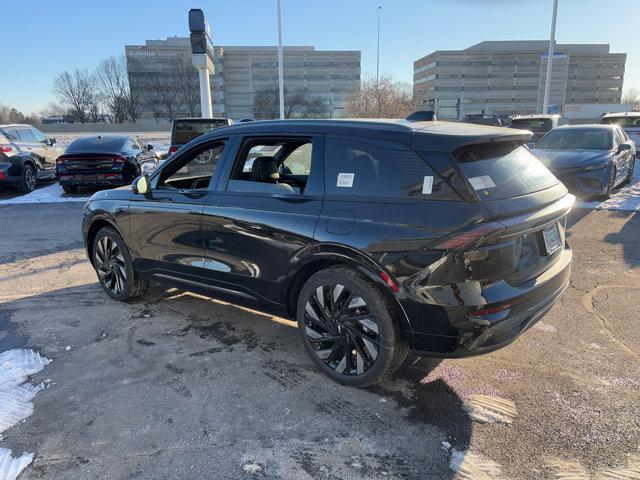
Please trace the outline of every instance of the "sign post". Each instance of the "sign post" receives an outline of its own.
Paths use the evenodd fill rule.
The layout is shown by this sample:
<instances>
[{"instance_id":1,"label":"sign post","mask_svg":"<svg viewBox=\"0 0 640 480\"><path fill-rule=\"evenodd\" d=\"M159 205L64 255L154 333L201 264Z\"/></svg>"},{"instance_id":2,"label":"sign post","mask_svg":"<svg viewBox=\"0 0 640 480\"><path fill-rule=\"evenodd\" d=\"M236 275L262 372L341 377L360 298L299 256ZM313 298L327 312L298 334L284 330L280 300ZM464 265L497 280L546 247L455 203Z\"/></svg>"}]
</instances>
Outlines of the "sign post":
<instances>
[{"instance_id":1,"label":"sign post","mask_svg":"<svg viewBox=\"0 0 640 480\"><path fill-rule=\"evenodd\" d=\"M199 73L201 112L202 118L213 118L210 84L210 75L214 73L214 52L211 44L210 31L209 26L205 20L203 11L200 9L191 9L188 16L193 65L198 69Z\"/></svg>"}]
</instances>

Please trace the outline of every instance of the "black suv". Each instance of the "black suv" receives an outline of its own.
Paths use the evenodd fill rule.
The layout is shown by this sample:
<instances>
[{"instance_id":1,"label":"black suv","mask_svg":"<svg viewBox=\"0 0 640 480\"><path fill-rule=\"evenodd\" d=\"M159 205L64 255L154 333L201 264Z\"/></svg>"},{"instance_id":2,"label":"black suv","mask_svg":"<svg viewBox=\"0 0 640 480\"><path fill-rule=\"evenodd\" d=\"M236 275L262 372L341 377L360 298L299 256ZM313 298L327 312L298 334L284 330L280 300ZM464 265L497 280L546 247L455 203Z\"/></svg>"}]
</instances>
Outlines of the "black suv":
<instances>
[{"instance_id":1,"label":"black suv","mask_svg":"<svg viewBox=\"0 0 640 480\"><path fill-rule=\"evenodd\" d=\"M419 356L458 357L492 351L511 342L546 313L568 284L572 254L565 242L565 220L574 200L564 187L523 145L532 135L527 131L440 122L312 120L250 122L218 129L191 141L150 176L139 177L131 187L96 193L85 206L83 231L87 252L105 292L119 301L142 295L150 280L222 297L297 319L303 343L316 364L333 379L352 385L367 385L396 370L411 349ZM197 160L203 153L216 161L204 164Z\"/></svg>"},{"instance_id":2,"label":"black suv","mask_svg":"<svg viewBox=\"0 0 640 480\"><path fill-rule=\"evenodd\" d=\"M38 180L55 180L55 160L62 153L62 149L55 146L56 142L54 138L49 139L37 129L29 125L19 124L0 125L0 183L18 187L22 193L29 193L35 189Z\"/></svg>"}]
</instances>

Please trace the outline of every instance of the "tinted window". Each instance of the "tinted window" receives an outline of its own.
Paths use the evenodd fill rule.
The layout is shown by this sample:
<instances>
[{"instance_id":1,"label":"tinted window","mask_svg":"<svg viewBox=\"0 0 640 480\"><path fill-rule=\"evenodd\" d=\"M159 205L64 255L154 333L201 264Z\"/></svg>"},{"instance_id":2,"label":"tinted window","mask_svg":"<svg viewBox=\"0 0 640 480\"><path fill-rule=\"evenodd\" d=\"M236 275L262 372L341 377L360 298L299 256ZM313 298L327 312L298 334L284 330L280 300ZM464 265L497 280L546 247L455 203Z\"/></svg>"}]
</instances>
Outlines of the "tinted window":
<instances>
[{"instance_id":1,"label":"tinted window","mask_svg":"<svg viewBox=\"0 0 640 480\"><path fill-rule=\"evenodd\" d=\"M452 155L463 171L473 189L481 200L488 200L510 198L531 193L548 188L559 182L554 176L529 150L519 144L508 142L498 142L458 148Z\"/></svg>"},{"instance_id":2,"label":"tinted window","mask_svg":"<svg viewBox=\"0 0 640 480\"><path fill-rule=\"evenodd\" d=\"M530 130L535 133L546 132L552 129L553 123L551 119L515 119L510 122L510 127L513 128L525 129Z\"/></svg>"},{"instance_id":3,"label":"tinted window","mask_svg":"<svg viewBox=\"0 0 640 480\"><path fill-rule=\"evenodd\" d=\"M86 153L119 153L122 149L127 139L124 137L98 136L96 137L84 137L76 140L69 144L65 151L65 154Z\"/></svg>"},{"instance_id":4,"label":"tinted window","mask_svg":"<svg viewBox=\"0 0 640 480\"><path fill-rule=\"evenodd\" d=\"M220 140L212 144L202 148L169 164L163 169L158 182L158 187L200 190L206 190L214 173L227 141L225 140Z\"/></svg>"},{"instance_id":5,"label":"tinted window","mask_svg":"<svg viewBox=\"0 0 640 480\"><path fill-rule=\"evenodd\" d=\"M228 125L228 121L225 119L213 119L205 121L189 121L175 120L173 124L172 135L172 144L177 145L185 144L203 134L211 131L217 128Z\"/></svg>"},{"instance_id":6,"label":"tinted window","mask_svg":"<svg viewBox=\"0 0 640 480\"><path fill-rule=\"evenodd\" d=\"M548 134L537 144L535 148L546 149L558 149L562 150L573 149L602 150L607 150L612 148L612 131L607 128L560 128L552 131Z\"/></svg>"},{"instance_id":7,"label":"tinted window","mask_svg":"<svg viewBox=\"0 0 640 480\"><path fill-rule=\"evenodd\" d=\"M327 136L325 144L325 185L327 195L340 195L395 198L433 198L432 195L451 190L448 186L425 161L406 145L384 140L368 139L357 139Z\"/></svg>"},{"instance_id":8,"label":"tinted window","mask_svg":"<svg viewBox=\"0 0 640 480\"><path fill-rule=\"evenodd\" d=\"M17 129L19 135L22 142L29 143L36 143L36 140L30 129L26 128L22 128L24 129Z\"/></svg>"}]
</instances>

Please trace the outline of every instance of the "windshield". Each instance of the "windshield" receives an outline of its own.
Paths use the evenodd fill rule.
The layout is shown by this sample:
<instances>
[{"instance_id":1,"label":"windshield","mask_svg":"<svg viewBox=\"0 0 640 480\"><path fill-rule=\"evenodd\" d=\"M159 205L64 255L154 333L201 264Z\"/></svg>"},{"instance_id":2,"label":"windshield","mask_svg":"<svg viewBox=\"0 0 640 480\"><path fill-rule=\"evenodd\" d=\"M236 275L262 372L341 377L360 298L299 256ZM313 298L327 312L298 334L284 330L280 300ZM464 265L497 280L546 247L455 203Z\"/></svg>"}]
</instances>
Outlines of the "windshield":
<instances>
[{"instance_id":1,"label":"windshield","mask_svg":"<svg viewBox=\"0 0 640 480\"><path fill-rule=\"evenodd\" d=\"M557 129L552 131L541 140L534 148L551 149L567 150L574 149L597 150L609 150L612 146L612 131L606 128L579 128L575 129Z\"/></svg>"},{"instance_id":2,"label":"windshield","mask_svg":"<svg viewBox=\"0 0 640 480\"><path fill-rule=\"evenodd\" d=\"M454 159L459 163L469 182L481 200L491 200L517 197L552 187L559 182L556 178L528 149L517 143L511 142L497 142L463 147L453 152Z\"/></svg>"},{"instance_id":3,"label":"windshield","mask_svg":"<svg viewBox=\"0 0 640 480\"><path fill-rule=\"evenodd\" d=\"M180 145L185 144L203 134L211 131L217 128L228 125L228 121L225 119L212 119L205 121L180 121L178 120L174 121L172 136L172 145Z\"/></svg>"},{"instance_id":4,"label":"windshield","mask_svg":"<svg viewBox=\"0 0 640 480\"><path fill-rule=\"evenodd\" d=\"M511 121L510 126L512 129L513 127L520 128L530 130L535 133L547 132L552 129L553 124L551 119L515 119Z\"/></svg>"},{"instance_id":5,"label":"windshield","mask_svg":"<svg viewBox=\"0 0 640 480\"><path fill-rule=\"evenodd\" d=\"M640 116L620 116L618 117L607 117L602 119L601 123L606 124L616 124L624 128L631 128L635 127L640 128Z\"/></svg>"}]
</instances>

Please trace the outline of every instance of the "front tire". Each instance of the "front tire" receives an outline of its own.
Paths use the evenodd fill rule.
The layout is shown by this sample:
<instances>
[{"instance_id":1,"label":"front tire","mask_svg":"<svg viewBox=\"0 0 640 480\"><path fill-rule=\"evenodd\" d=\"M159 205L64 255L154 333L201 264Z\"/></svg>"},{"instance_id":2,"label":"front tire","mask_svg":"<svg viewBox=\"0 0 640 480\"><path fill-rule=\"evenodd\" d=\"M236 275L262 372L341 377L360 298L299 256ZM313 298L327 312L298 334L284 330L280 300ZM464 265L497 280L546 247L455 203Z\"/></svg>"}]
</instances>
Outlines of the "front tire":
<instances>
[{"instance_id":1,"label":"front tire","mask_svg":"<svg viewBox=\"0 0 640 480\"><path fill-rule=\"evenodd\" d=\"M600 196L599 194L599 199L603 201L608 200L611 196L612 192L615 187L615 180L617 176L617 171L615 165L611 170L606 189Z\"/></svg>"},{"instance_id":2,"label":"front tire","mask_svg":"<svg viewBox=\"0 0 640 480\"><path fill-rule=\"evenodd\" d=\"M34 168L31 165L27 164L23 166L23 167L20 185L20 190L22 194L27 194L33 192L35 189L37 181L36 180L36 173Z\"/></svg>"},{"instance_id":3,"label":"front tire","mask_svg":"<svg viewBox=\"0 0 640 480\"><path fill-rule=\"evenodd\" d=\"M403 362L408 352L408 346L401 332L392 307L377 285L351 268L335 267L320 271L310 277L301 290L297 305L297 319L300 333L306 350L318 367L332 379L343 384L361 387L376 383L393 374Z\"/></svg>"},{"instance_id":4,"label":"front tire","mask_svg":"<svg viewBox=\"0 0 640 480\"><path fill-rule=\"evenodd\" d=\"M148 283L138 277L134 270L129 251L124 240L114 228L106 227L99 231L94 240L92 248L92 261L100 283L107 294L116 300L125 301L142 296L148 287Z\"/></svg>"},{"instance_id":5,"label":"front tire","mask_svg":"<svg viewBox=\"0 0 640 480\"><path fill-rule=\"evenodd\" d=\"M625 184L629 184L632 183L635 166L636 159L634 157L631 162L627 176L625 180Z\"/></svg>"}]
</instances>

